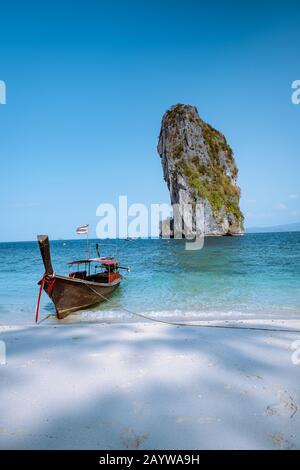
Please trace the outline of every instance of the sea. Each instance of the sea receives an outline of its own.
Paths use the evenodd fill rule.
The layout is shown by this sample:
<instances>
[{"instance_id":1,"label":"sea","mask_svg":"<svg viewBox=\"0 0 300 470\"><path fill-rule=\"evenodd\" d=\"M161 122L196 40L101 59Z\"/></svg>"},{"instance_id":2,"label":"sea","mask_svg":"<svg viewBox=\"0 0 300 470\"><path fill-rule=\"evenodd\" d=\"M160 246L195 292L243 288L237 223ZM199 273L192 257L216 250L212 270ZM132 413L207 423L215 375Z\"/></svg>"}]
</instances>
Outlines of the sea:
<instances>
[{"instance_id":1,"label":"sea","mask_svg":"<svg viewBox=\"0 0 300 470\"><path fill-rule=\"evenodd\" d=\"M62 322L120 322L141 321L141 315L155 320L178 321L263 319L291 319L300 318L300 232L284 233L250 233L240 237L226 237L206 238L203 249L196 251L185 250L185 240L147 239L125 240L89 240L90 257L97 256L94 244L99 243L101 256L115 256L123 266L130 266L130 272L123 271L124 279L120 287L109 300L94 307L69 316L64 320L56 320L54 307L47 295L43 292L40 310L40 319L49 323ZM33 324L39 288L37 284L44 271L38 245L35 241L0 243L0 325ZM81 239L51 241L52 263L56 273L69 274L68 261L86 257L86 242Z\"/></svg>"}]
</instances>

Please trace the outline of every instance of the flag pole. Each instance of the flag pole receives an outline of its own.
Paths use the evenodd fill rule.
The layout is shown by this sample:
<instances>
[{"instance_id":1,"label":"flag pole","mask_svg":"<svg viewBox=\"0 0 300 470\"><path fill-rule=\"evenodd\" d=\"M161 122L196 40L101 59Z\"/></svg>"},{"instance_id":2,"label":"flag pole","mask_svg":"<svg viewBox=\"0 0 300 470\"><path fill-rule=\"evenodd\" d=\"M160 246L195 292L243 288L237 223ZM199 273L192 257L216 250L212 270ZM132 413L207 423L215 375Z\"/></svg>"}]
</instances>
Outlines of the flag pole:
<instances>
[{"instance_id":1,"label":"flag pole","mask_svg":"<svg viewBox=\"0 0 300 470\"><path fill-rule=\"evenodd\" d=\"M89 229L89 224L86 225L78 226L76 231L78 235L86 235L86 255L88 260L89 258L89 241L88 237Z\"/></svg>"},{"instance_id":2,"label":"flag pole","mask_svg":"<svg viewBox=\"0 0 300 470\"><path fill-rule=\"evenodd\" d=\"M86 240L87 244L87 259L89 259L89 245L88 241L89 243L88 236L89 230L89 226L88 224L87 231L87 236Z\"/></svg>"}]
</instances>

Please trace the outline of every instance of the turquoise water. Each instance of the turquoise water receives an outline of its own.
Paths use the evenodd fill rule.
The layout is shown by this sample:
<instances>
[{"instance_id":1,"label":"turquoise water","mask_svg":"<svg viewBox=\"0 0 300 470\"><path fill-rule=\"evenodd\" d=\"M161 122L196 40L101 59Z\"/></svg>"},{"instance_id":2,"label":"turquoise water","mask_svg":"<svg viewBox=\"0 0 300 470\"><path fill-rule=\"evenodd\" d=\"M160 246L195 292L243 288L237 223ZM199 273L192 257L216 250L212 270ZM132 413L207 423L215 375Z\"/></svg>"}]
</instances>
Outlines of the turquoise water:
<instances>
[{"instance_id":1,"label":"turquoise water","mask_svg":"<svg viewBox=\"0 0 300 470\"><path fill-rule=\"evenodd\" d=\"M124 311L124 307L139 313L145 313L155 318L187 320L221 318L231 319L250 318L268 318L272 317L293 318L300 316L300 232L288 233L248 234L240 238L223 237L206 239L204 248L199 251L185 251L183 240L141 240L129 241L121 240L105 241L101 243L101 255L116 255L120 262L131 267L131 271L110 301L76 315L69 316L67 321L121 321L133 319ZM33 322L35 305L38 292L37 282L43 273L43 267L37 242L21 242L19 243L0 243L0 323L4 324ZM65 262L85 256L85 240L51 241L52 261L56 273L65 274L69 273ZM45 293L42 298L40 317L55 314L53 306ZM96 241L90 241L90 249L92 253ZM49 321L56 321L53 316Z\"/></svg>"}]
</instances>

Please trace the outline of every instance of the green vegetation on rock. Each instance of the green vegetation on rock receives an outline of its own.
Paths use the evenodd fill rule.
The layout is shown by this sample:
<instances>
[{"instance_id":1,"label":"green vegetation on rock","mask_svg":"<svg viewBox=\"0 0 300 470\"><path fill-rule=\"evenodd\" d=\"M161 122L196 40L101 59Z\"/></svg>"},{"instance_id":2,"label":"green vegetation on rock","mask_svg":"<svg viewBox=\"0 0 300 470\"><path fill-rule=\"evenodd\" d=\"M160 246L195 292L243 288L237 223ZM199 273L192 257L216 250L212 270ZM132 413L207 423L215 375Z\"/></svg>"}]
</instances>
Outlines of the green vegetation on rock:
<instances>
[{"instance_id":1,"label":"green vegetation on rock","mask_svg":"<svg viewBox=\"0 0 300 470\"><path fill-rule=\"evenodd\" d=\"M215 215L224 207L227 214L232 213L237 221L243 221L244 217L239 208L239 190L236 185L232 184L231 179L229 176L224 175L223 170L220 166L213 166L209 165L205 167L196 164L195 159L190 162L183 159L176 162L176 170L177 174L183 174L188 180L189 185L195 190L195 196L208 200Z\"/></svg>"},{"instance_id":2,"label":"green vegetation on rock","mask_svg":"<svg viewBox=\"0 0 300 470\"><path fill-rule=\"evenodd\" d=\"M194 205L199 199L209 201L212 211L208 226L208 232L217 233L225 234L228 227L227 220L229 224L228 234L242 234L244 217L239 207L240 191L237 182L238 171L231 147L228 144L224 135L200 118L196 108L189 105L177 104L166 112L163 119L158 148L163 163L164 175L172 196L172 200L177 202L189 200ZM182 188L180 176L187 182ZM213 219L219 227L215 227ZM188 191L184 196L183 191Z\"/></svg>"},{"instance_id":3,"label":"green vegetation on rock","mask_svg":"<svg viewBox=\"0 0 300 470\"><path fill-rule=\"evenodd\" d=\"M226 141L225 137L211 126L198 118L198 125L201 126L205 143L206 143L211 160L210 164L204 165L197 155L188 160L180 157L183 151L183 146L180 142L174 149L175 167L177 173L181 173L187 177L189 184L195 191L195 196L208 200L216 217L218 216L218 212L224 207L227 214L233 214L238 222L245 220L239 206L239 188L232 182L237 178L238 171L234 161L232 150ZM230 169L230 176L224 173L225 169L220 162L220 152L224 152L224 161ZM169 113L174 113L173 116L178 115L178 105Z\"/></svg>"}]
</instances>

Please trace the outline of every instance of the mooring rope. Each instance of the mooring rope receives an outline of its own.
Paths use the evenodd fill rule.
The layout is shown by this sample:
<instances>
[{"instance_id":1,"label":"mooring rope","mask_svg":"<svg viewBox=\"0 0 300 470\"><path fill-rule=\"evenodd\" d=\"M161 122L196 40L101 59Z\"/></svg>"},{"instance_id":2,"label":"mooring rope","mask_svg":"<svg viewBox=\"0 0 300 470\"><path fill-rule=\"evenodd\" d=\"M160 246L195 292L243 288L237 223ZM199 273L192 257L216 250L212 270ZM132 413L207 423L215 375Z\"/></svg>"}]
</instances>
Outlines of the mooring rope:
<instances>
[{"instance_id":1,"label":"mooring rope","mask_svg":"<svg viewBox=\"0 0 300 470\"><path fill-rule=\"evenodd\" d=\"M300 333L300 330L291 329L273 328L266 328L246 326L246 327L234 325L219 325L197 324L177 322L173 322L165 320L150 317L146 315L139 313L133 311L125 307L120 308L120 307L115 306L114 309L121 311L125 311L130 314L147 320L149 321L161 323L173 326L190 327L210 328L231 329L249 330L258 331L281 332L285 332ZM102 294L98 292L90 286L88 284L87 287L100 297L110 303L111 299L106 297Z\"/></svg>"}]
</instances>

